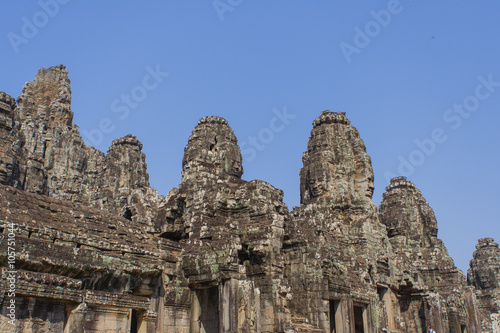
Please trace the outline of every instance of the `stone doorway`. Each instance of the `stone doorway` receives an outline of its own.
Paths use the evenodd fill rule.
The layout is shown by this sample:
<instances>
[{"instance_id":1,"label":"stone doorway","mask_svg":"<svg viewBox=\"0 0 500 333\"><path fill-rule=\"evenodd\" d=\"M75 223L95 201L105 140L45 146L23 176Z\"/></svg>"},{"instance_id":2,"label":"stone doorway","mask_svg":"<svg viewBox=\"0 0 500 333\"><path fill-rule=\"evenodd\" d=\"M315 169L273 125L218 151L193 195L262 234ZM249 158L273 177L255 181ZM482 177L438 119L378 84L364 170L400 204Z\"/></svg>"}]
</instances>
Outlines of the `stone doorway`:
<instances>
[{"instance_id":1,"label":"stone doorway","mask_svg":"<svg viewBox=\"0 0 500 333\"><path fill-rule=\"evenodd\" d=\"M210 288L196 290L193 298L193 302L191 311L191 332L196 333L218 333L220 325L219 296L219 287L212 287Z\"/></svg>"},{"instance_id":2,"label":"stone doorway","mask_svg":"<svg viewBox=\"0 0 500 333\"><path fill-rule=\"evenodd\" d=\"M330 312L329 313L330 331L328 332L333 333L343 333L344 331L344 327L345 319L342 312L341 302L342 301L338 299L336 300L334 299L329 301Z\"/></svg>"},{"instance_id":3,"label":"stone doorway","mask_svg":"<svg viewBox=\"0 0 500 333\"><path fill-rule=\"evenodd\" d=\"M355 333L365 333L366 323L366 306L354 305L354 319Z\"/></svg>"},{"instance_id":4,"label":"stone doorway","mask_svg":"<svg viewBox=\"0 0 500 333\"><path fill-rule=\"evenodd\" d=\"M132 308L130 316L131 317L130 322L131 322L130 333L138 333L138 314L136 310Z\"/></svg>"}]
</instances>

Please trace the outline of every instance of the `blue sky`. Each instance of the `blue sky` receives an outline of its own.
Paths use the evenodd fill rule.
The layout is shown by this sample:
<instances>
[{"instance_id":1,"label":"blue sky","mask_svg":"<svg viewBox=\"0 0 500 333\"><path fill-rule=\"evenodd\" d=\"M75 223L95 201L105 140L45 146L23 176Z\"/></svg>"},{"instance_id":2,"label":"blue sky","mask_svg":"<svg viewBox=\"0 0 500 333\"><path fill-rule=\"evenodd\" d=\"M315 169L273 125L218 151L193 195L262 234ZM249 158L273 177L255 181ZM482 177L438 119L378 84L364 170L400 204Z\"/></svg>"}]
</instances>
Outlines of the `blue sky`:
<instances>
[{"instance_id":1,"label":"blue sky","mask_svg":"<svg viewBox=\"0 0 500 333\"><path fill-rule=\"evenodd\" d=\"M258 0L176 1L115 1L41 0L4 3L0 34L0 89L17 97L25 82L34 79L39 68L63 64L67 66L72 84L74 121L80 128L87 143L105 152L113 139L130 133L137 135L144 145L152 185L163 195L180 183L181 163L184 146L198 119L207 115L220 115L228 120L243 149L245 180L261 179L284 191L289 209L299 204L299 172L313 120L325 109L345 112L365 142L375 170L375 203L379 204L390 175L404 175L415 183L437 214L439 233L458 267L465 272L478 238L491 236L500 241L500 231L497 207L500 200L499 148L500 64L499 21L500 3L494 0L470 1L391 0L387 1L268 1Z\"/></svg>"}]
</instances>

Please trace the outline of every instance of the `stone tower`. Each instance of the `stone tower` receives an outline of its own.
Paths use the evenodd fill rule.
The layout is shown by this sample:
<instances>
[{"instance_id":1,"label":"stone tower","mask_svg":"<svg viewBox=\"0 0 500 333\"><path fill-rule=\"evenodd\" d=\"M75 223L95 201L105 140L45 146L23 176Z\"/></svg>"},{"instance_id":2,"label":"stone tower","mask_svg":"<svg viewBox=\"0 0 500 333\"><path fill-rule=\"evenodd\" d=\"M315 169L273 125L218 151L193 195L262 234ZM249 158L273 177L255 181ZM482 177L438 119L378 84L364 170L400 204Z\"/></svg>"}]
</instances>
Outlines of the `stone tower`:
<instances>
[{"instance_id":1,"label":"stone tower","mask_svg":"<svg viewBox=\"0 0 500 333\"><path fill-rule=\"evenodd\" d=\"M321 115L314 121L307 149L302 158L304 166L300 171L301 189L301 203L306 204L319 200L325 200L331 204L339 206L361 204L372 199L373 192L373 171L370 158L356 128L350 125L350 121L346 118L345 113L337 112L323 111Z\"/></svg>"},{"instance_id":2,"label":"stone tower","mask_svg":"<svg viewBox=\"0 0 500 333\"><path fill-rule=\"evenodd\" d=\"M167 315L188 320L190 332L280 332L291 326L290 314L286 310L287 284L283 276L284 264L281 252L285 220L288 216L288 211L283 201L283 192L262 181L255 180L248 182L240 179L243 172L241 152L235 135L224 118L209 116L201 119L193 130L184 151L182 181L178 189L171 190L164 207L160 209L157 225L160 237L180 244L184 250L178 276L183 276L185 280L178 279L167 292L166 298L176 300L166 306Z\"/></svg>"},{"instance_id":3,"label":"stone tower","mask_svg":"<svg viewBox=\"0 0 500 333\"><path fill-rule=\"evenodd\" d=\"M477 323L474 313L474 299L473 290L466 286L463 273L456 268L442 241L437 238L438 229L434 212L415 185L404 177L397 177L392 179L383 196L382 202L379 209L381 222L387 227L388 236L394 252L393 267L395 288L400 300L401 318L406 324L406 329L418 332L424 330L427 325L432 325L435 330L442 332L461 332L466 328L472 331L476 329Z\"/></svg>"},{"instance_id":4,"label":"stone tower","mask_svg":"<svg viewBox=\"0 0 500 333\"><path fill-rule=\"evenodd\" d=\"M500 332L500 251L498 243L494 242L493 238L483 238L478 240L478 244L476 246L476 250L473 254L473 258L470 262L470 267L467 274L468 283L476 288L478 297L479 309L479 316L483 332Z\"/></svg>"},{"instance_id":5,"label":"stone tower","mask_svg":"<svg viewBox=\"0 0 500 333\"><path fill-rule=\"evenodd\" d=\"M286 274L291 283L294 297L291 302L291 307L297 315L323 329L338 332L348 332L352 329L371 331L379 329L393 319L392 314L384 311L378 292L387 294L385 301L389 302L394 298L390 290L391 280L389 268L389 261L391 250L384 225L379 222L376 205L371 201L373 190L373 172L370 158L356 128L352 126L344 113L324 111L313 122L313 127L306 151L303 155L303 167L300 172L301 206L293 212L294 217L287 226L284 250L288 263ZM374 322L370 318L379 318ZM304 281L309 281L306 288Z\"/></svg>"}]
</instances>

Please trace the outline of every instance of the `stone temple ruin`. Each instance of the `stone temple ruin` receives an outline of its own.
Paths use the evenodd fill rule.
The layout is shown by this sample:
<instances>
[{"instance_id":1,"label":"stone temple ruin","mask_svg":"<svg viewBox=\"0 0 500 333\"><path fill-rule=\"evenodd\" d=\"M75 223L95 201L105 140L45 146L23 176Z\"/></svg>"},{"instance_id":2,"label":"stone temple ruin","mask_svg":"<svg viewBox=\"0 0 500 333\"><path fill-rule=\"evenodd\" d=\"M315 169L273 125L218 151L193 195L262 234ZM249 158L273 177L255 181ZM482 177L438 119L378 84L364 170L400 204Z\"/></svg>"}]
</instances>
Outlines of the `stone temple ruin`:
<instances>
[{"instance_id":1,"label":"stone temple ruin","mask_svg":"<svg viewBox=\"0 0 500 333\"><path fill-rule=\"evenodd\" d=\"M324 111L315 119L300 173L301 206L290 211L283 202L283 192L261 180L243 181L242 157L235 135L224 118L210 116L199 121L187 143L182 162L182 183L165 197L158 194L150 185L141 143L132 134L115 140L105 154L85 144L73 119L70 84L65 66L39 70L35 80L27 83L17 100L0 92L0 332L121 332L126 333L183 332L325 332L346 333L379 332L383 326L390 332L424 332L429 324L439 333L500 332L500 249L492 238L480 239L465 280L463 273L456 268L443 243L437 236L438 227L434 212L414 184L402 177L392 179L378 208L371 200L373 192L373 169L363 141L344 113ZM12 266L8 241L15 234L15 262Z\"/></svg>"}]
</instances>

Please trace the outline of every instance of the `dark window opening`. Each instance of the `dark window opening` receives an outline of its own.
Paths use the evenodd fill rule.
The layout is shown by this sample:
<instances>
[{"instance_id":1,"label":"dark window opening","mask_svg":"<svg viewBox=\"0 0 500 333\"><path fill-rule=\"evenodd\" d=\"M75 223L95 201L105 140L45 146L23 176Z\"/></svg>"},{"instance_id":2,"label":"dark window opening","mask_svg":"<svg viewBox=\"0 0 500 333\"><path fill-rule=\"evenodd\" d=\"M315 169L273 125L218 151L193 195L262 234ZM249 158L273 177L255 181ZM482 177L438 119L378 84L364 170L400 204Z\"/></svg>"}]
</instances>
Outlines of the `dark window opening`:
<instances>
[{"instance_id":1,"label":"dark window opening","mask_svg":"<svg viewBox=\"0 0 500 333\"><path fill-rule=\"evenodd\" d=\"M217 149L215 148L217 144L217 139L218 138L214 137L214 143L212 144L210 144L209 150L213 152L217 151Z\"/></svg>"},{"instance_id":2,"label":"dark window opening","mask_svg":"<svg viewBox=\"0 0 500 333\"><path fill-rule=\"evenodd\" d=\"M189 234L185 233L182 231L173 231L171 232L165 232L159 235L159 237L167 239L173 241L178 242L183 239L187 239L189 236Z\"/></svg>"},{"instance_id":3,"label":"dark window opening","mask_svg":"<svg viewBox=\"0 0 500 333\"><path fill-rule=\"evenodd\" d=\"M355 329L355 333L364 333L364 319L363 317L365 309L364 307L356 306L354 306L354 319Z\"/></svg>"},{"instance_id":4,"label":"dark window opening","mask_svg":"<svg viewBox=\"0 0 500 333\"><path fill-rule=\"evenodd\" d=\"M339 326L342 321L342 318L340 318L340 314L339 305L341 303L337 300L330 300L330 333L336 333L341 331Z\"/></svg>"},{"instance_id":5,"label":"dark window opening","mask_svg":"<svg viewBox=\"0 0 500 333\"><path fill-rule=\"evenodd\" d=\"M238 250L238 263L242 265L247 261L248 261L250 265L262 265L263 261L263 256L262 254L258 252L254 252L253 248L247 245L248 244L243 244L241 250Z\"/></svg>"},{"instance_id":6,"label":"dark window opening","mask_svg":"<svg viewBox=\"0 0 500 333\"><path fill-rule=\"evenodd\" d=\"M200 307L200 315L199 320L200 328L200 332L211 333L219 333L219 292L218 287L212 287L207 289L197 290L197 296L199 301Z\"/></svg>"},{"instance_id":7,"label":"dark window opening","mask_svg":"<svg viewBox=\"0 0 500 333\"><path fill-rule=\"evenodd\" d=\"M126 219L131 221L132 219L132 214L131 210L127 207L124 212L122 216Z\"/></svg>"},{"instance_id":8,"label":"dark window opening","mask_svg":"<svg viewBox=\"0 0 500 333\"><path fill-rule=\"evenodd\" d=\"M134 309L132 309L131 312L131 324L130 333L137 333L138 331L138 320L137 311Z\"/></svg>"}]
</instances>

